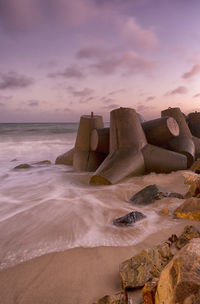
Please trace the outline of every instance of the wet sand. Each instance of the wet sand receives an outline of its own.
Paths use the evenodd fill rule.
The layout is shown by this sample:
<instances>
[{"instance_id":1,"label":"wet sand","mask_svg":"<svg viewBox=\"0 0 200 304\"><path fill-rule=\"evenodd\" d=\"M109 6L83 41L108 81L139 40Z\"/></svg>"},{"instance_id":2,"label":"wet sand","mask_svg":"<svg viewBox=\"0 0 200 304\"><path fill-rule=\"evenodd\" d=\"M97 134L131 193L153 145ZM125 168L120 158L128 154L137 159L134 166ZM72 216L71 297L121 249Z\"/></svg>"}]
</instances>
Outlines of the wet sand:
<instances>
[{"instance_id":1,"label":"wet sand","mask_svg":"<svg viewBox=\"0 0 200 304\"><path fill-rule=\"evenodd\" d=\"M200 229L200 223L194 221L180 220L175 226L164 230L162 229L153 234L137 245L128 247L110 247L80 248L70 249L63 252L53 253L44 255L0 272L0 303L3 304L68 304L92 304L100 298L107 294L113 294L120 290L121 286L118 269L121 262L140 252L141 250L152 246L166 240L171 234L175 233L178 235L182 232L185 225L191 224ZM136 299L139 299L137 294Z\"/></svg>"}]
</instances>

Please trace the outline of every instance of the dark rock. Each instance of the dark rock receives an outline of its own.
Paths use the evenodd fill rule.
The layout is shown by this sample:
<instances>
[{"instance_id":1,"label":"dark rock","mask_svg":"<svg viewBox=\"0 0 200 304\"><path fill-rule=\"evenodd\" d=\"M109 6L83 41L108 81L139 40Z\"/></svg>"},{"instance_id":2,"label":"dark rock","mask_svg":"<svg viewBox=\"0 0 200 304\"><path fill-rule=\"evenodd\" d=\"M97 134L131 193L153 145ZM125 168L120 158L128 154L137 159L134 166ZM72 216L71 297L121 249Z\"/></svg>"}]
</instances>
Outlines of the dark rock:
<instances>
[{"instance_id":1,"label":"dark rock","mask_svg":"<svg viewBox=\"0 0 200 304\"><path fill-rule=\"evenodd\" d=\"M134 212L131 212L122 217L118 218L114 220L113 219L113 224L117 226L129 226L136 222L141 220L147 217L142 213L137 211L132 211Z\"/></svg>"},{"instance_id":2,"label":"dark rock","mask_svg":"<svg viewBox=\"0 0 200 304\"><path fill-rule=\"evenodd\" d=\"M21 164L15 167L14 166L14 170L23 169L27 169L32 168L32 166L28 164L24 163L25 164Z\"/></svg>"},{"instance_id":3,"label":"dark rock","mask_svg":"<svg viewBox=\"0 0 200 304\"><path fill-rule=\"evenodd\" d=\"M161 198L168 197L173 197L183 199L183 197L182 195L178 193L174 193L168 192L164 190L160 187L154 184L152 185L150 185L144 188L140 191L138 192L130 198L130 202L133 204L140 205L147 205L152 203L156 200L163 199Z\"/></svg>"},{"instance_id":4,"label":"dark rock","mask_svg":"<svg viewBox=\"0 0 200 304\"><path fill-rule=\"evenodd\" d=\"M191 226L186 226L184 229L183 233L181 234L179 238L177 238L176 242L176 246L179 250L180 249L186 245L191 239L196 238L200 238L200 231L198 231L195 227Z\"/></svg>"},{"instance_id":5,"label":"dark rock","mask_svg":"<svg viewBox=\"0 0 200 304\"><path fill-rule=\"evenodd\" d=\"M158 282L158 278L153 278L153 279L147 282L143 288L142 291L143 298L144 304L154 304L155 302L155 298L156 290Z\"/></svg>"},{"instance_id":6,"label":"dark rock","mask_svg":"<svg viewBox=\"0 0 200 304\"><path fill-rule=\"evenodd\" d=\"M45 161L41 161L33 163L33 165L51 165L51 161L47 160L43 160Z\"/></svg>"}]
</instances>

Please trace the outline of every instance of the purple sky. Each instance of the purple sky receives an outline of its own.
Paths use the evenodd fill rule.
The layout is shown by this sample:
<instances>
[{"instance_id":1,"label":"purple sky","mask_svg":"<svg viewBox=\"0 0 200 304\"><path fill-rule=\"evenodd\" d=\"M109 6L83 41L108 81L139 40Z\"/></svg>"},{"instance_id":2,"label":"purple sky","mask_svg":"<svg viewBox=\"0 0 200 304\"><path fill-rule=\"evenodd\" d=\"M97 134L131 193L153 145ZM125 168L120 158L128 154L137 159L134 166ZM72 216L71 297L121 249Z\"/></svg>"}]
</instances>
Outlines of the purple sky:
<instances>
[{"instance_id":1,"label":"purple sky","mask_svg":"<svg viewBox=\"0 0 200 304\"><path fill-rule=\"evenodd\" d=\"M122 106L134 108L147 119L158 117L162 108L178 106L186 113L196 110L200 110L199 104L200 100L200 0L194 0L47 0L0 0L0 122L37 122L78 121L80 116L92 112L103 115L105 120L109 119L110 110Z\"/></svg>"}]
</instances>

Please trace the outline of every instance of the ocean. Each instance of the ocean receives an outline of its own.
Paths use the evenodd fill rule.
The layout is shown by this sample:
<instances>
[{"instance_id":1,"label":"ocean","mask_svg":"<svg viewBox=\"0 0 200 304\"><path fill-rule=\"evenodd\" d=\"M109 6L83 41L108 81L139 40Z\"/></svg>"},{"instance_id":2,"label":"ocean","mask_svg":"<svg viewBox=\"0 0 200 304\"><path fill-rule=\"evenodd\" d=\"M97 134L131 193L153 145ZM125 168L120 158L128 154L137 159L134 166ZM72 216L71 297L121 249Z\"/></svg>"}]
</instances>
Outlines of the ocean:
<instances>
[{"instance_id":1,"label":"ocean","mask_svg":"<svg viewBox=\"0 0 200 304\"><path fill-rule=\"evenodd\" d=\"M188 187L184 184L181 172L174 172L170 174L158 174L152 173L147 175L128 178L116 185L106 186L89 186L89 179L92 173L82 172L84 173L74 172L71 166L55 165L56 157L72 148L75 142L78 123L41 123L11 124L0 124L0 270L51 252L62 251L70 248L81 247L112 246L127 246L136 244L162 227L171 227L179 221L168 216L163 216L158 213L167 204L172 209L181 201L174 198L157 201L152 206L135 207L129 203L129 198L144 187L150 184L157 184L169 191L184 193ZM112 224L112 220L134 210L143 211L147 218L130 227L117 227ZM23 163L32 164L44 160L50 160L52 165L34 165L31 169L12 170L16 166Z\"/></svg>"}]
</instances>

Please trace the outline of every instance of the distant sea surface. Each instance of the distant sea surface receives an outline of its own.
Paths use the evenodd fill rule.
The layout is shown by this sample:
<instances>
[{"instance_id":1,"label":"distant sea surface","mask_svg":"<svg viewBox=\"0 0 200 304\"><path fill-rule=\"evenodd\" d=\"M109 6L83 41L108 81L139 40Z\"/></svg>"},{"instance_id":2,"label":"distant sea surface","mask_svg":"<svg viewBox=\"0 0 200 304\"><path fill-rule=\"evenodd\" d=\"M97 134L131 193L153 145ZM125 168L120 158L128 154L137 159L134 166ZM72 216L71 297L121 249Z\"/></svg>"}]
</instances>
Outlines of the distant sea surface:
<instances>
[{"instance_id":1,"label":"distant sea surface","mask_svg":"<svg viewBox=\"0 0 200 304\"><path fill-rule=\"evenodd\" d=\"M107 246L126 246L136 244L152 233L160 229L160 225L167 227L176 223L168 218L161 218L158 213L159 209L163 207L162 203L157 202L154 206L140 208L133 207L128 201L131 196L148 184L156 183L170 190L183 192L183 179L180 172L169 174L151 174L140 177L129 178L116 185L108 186L92 186L88 183L91 174L74 172L71 166L55 165L56 157L72 148L75 142L78 127L78 123L26 123L22 124L12 123L0 124L0 269L6 268L19 263L46 253L64 250L80 246L84 247ZM112 224L113 219L134 210L142 211L148 217L136 225L128 228L116 227ZM31 169L13 170L15 166L24 163L32 164L44 160L50 160L53 165L34 165ZM176 204L176 199L171 200L170 204Z\"/></svg>"}]
</instances>

